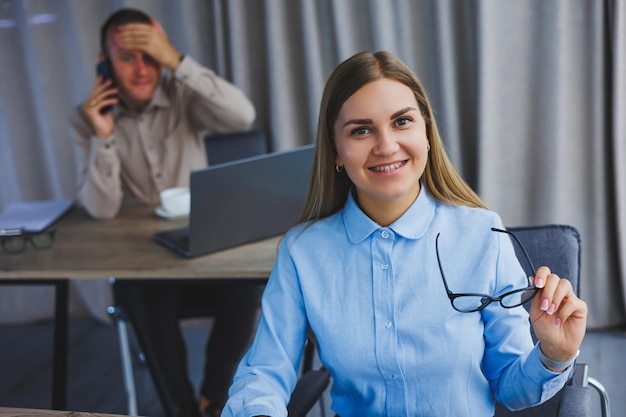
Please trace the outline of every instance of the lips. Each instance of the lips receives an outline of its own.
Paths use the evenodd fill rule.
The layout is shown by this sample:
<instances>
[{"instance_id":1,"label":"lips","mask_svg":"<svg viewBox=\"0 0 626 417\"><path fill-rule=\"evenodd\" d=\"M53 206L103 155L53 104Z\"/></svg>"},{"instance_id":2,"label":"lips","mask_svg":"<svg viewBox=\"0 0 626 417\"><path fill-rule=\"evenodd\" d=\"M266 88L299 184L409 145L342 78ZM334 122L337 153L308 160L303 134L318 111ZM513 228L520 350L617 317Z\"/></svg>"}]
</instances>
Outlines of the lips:
<instances>
[{"instance_id":1,"label":"lips","mask_svg":"<svg viewBox=\"0 0 626 417\"><path fill-rule=\"evenodd\" d=\"M400 168L407 164L407 160L403 160L405 161L401 161L391 164L381 165L369 168L371 171L389 173L395 171Z\"/></svg>"},{"instance_id":2,"label":"lips","mask_svg":"<svg viewBox=\"0 0 626 417\"><path fill-rule=\"evenodd\" d=\"M136 81L132 84L136 87L143 87L150 86L152 83L149 81Z\"/></svg>"}]
</instances>

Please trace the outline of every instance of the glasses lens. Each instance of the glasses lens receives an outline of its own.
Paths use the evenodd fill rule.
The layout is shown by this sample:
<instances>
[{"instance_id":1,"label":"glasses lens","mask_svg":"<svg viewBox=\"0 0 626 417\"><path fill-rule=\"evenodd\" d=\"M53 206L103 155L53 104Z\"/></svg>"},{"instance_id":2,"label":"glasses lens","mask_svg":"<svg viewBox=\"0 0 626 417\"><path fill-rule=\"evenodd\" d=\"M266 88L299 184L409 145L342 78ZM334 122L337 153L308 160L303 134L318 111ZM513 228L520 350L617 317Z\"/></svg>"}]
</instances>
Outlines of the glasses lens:
<instances>
[{"instance_id":1,"label":"glasses lens","mask_svg":"<svg viewBox=\"0 0 626 417\"><path fill-rule=\"evenodd\" d=\"M24 251L26 244L26 240L20 236L15 237L2 238L2 245L5 251L10 254L17 253Z\"/></svg>"},{"instance_id":2,"label":"glasses lens","mask_svg":"<svg viewBox=\"0 0 626 417\"><path fill-rule=\"evenodd\" d=\"M54 232L49 232L47 233L43 233L32 236L30 238L33 245L36 249L48 249L52 247L54 240Z\"/></svg>"},{"instance_id":3,"label":"glasses lens","mask_svg":"<svg viewBox=\"0 0 626 417\"><path fill-rule=\"evenodd\" d=\"M508 294L501 299L501 303L503 307L510 308L519 306L531 300L536 294L538 290L537 288L530 288L526 289L521 289Z\"/></svg>"},{"instance_id":4,"label":"glasses lens","mask_svg":"<svg viewBox=\"0 0 626 417\"><path fill-rule=\"evenodd\" d=\"M465 295L461 296L455 297L452 303L454 308L459 311L464 312L470 312L479 310L483 308L490 303L490 299L486 296L472 295Z\"/></svg>"}]
</instances>

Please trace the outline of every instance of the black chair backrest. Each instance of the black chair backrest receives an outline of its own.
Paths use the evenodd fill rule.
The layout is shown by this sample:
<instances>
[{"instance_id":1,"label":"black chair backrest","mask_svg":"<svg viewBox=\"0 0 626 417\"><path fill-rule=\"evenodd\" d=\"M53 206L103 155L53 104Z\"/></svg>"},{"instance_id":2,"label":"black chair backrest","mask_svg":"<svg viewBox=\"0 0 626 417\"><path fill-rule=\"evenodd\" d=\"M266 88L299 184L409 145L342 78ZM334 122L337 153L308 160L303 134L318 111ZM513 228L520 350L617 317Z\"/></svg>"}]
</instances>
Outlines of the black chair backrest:
<instances>
[{"instance_id":1,"label":"black chair backrest","mask_svg":"<svg viewBox=\"0 0 626 417\"><path fill-rule=\"evenodd\" d=\"M510 227L506 229L515 234L526 250L535 267L544 265L549 267L555 274L570 281L577 295L580 294L581 241L579 233L574 227L567 225L546 225L540 226ZM522 254L518 245L514 242L514 246L521 264L527 274L534 275L534 271L530 271L530 267Z\"/></svg>"},{"instance_id":2,"label":"black chair backrest","mask_svg":"<svg viewBox=\"0 0 626 417\"><path fill-rule=\"evenodd\" d=\"M262 131L254 130L247 131L222 133L210 133L205 136L205 145L209 164L213 165L263 154L268 152L268 144L265 136Z\"/></svg>"}]
</instances>

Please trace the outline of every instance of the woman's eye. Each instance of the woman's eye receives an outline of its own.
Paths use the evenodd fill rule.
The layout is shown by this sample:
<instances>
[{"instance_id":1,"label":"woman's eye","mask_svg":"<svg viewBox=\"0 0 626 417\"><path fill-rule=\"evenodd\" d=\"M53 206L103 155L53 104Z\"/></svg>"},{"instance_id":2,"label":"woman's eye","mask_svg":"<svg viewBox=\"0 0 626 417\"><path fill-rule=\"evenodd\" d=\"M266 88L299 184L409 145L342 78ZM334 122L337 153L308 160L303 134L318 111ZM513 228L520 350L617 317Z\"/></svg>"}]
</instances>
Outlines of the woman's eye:
<instances>
[{"instance_id":1,"label":"woman's eye","mask_svg":"<svg viewBox=\"0 0 626 417\"><path fill-rule=\"evenodd\" d=\"M360 128L353 129L351 132L352 135L364 135L370 132L369 128L365 127L358 127Z\"/></svg>"},{"instance_id":2,"label":"woman's eye","mask_svg":"<svg viewBox=\"0 0 626 417\"><path fill-rule=\"evenodd\" d=\"M395 123L397 127L398 126L404 126L408 125L411 121L412 120L408 117L404 117L397 119Z\"/></svg>"}]
</instances>

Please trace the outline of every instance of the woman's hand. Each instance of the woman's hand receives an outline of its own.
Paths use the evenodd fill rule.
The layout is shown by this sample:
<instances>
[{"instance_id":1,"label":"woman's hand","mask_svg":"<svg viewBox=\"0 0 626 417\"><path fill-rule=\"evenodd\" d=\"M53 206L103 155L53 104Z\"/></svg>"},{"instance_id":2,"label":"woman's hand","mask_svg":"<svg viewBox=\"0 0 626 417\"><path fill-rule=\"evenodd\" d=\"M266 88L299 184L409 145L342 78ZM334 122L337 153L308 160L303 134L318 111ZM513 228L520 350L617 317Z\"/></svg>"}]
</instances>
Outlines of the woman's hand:
<instances>
[{"instance_id":1,"label":"woman's hand","mask_svg":"<svg viewBox=\"0 0 626 417\"><path fill-rule=\"evenodd\" d=\"M536 335L540 343L540 348L544 355L555 361L566 361L575 357L582 342L586 329L587 307L586 303L577 297L570 282L566 279L562 279L551 272L548 267L542 266L536 272L535 277L531 278L536 287L541 288L532 301L530 312L530 319Z\"/></svg>"}]
</instances>

